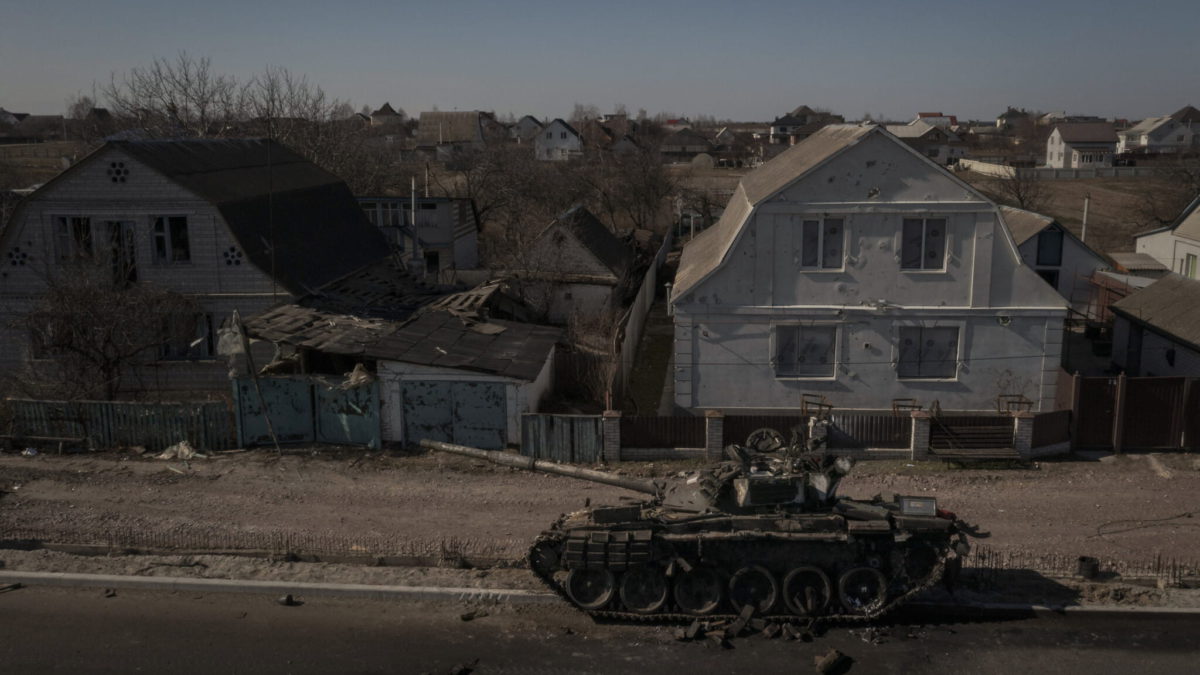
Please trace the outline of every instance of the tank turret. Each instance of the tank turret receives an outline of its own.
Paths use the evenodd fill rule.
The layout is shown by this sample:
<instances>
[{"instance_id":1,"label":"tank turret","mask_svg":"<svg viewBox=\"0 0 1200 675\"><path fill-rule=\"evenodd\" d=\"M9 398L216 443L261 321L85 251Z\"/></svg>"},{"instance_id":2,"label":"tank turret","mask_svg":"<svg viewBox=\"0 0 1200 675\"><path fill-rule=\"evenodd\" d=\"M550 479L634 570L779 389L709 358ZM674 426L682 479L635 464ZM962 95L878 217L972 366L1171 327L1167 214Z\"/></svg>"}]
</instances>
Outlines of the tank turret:
<instances>
[{"instance_id":1,"label":"tank turret","mask_svg":"<svg viewBox=\"0 0 1200 675\"><path fill-rule=\"evenodd\" d=\"M873 618L938 582L968 549L962 524L929 496L901 496L890 499L852 500L837 496L839 484L852 468L850 460L823 453L824 428L812 423L808 435L795 434L788 444L775 430L756 430L744 444L727 446L725 460L655 481L511 454L427 440L419 442L427 449L466 456L524 470L549 473L623 488L648 495L641 503L592 507L562 516L536 539L527 556L532 571L565 600L595 617L683 621L699 616L734 616L748 610L761 616L820 620Z\"/></svg>"}]
</instances>

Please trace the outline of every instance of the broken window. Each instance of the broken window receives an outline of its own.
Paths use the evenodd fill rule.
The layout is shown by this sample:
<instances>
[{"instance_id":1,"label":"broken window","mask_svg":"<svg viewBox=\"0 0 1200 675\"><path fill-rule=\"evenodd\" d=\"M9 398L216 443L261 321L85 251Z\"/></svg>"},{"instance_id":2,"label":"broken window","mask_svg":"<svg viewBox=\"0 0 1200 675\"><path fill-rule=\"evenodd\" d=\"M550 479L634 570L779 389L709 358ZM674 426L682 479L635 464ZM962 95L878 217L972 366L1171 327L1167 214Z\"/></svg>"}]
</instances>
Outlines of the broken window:
<instances>
[{"instance_id":1,"label":"broken window","mask_svg":"<svg viewBox=\"0 0 1200 675\"><path fill-rule=\"evenodd\" d=\"M93 239L90 218L77 216L54 216L56 247L59 261L66 261L84 258L90 258L93 254Z\"/></svg>"},{"instance_id":2,"label":"broken window","mask_svg":"<svg viewBox=\"0 0 1200 675\"><path fill-rule=\"evenodd\" d=\"M905 218L902 223L901 268L907 270L940 270L945 268L946 218Z\"/></svg>"},{"instance_id":3,"label":"broken window","mask_svg":"<svg viewBox=\"0 0 1200 675\"><path fill-rule=\"evenodd\" d=\"M1037 266L1058 266L1062 265L1063 231L1056 229L1049 229L1039 232L1037 246Z\"/></svg>"},{"instance_id":4,"label":"broken window","mask_svg":"<svg viewBox=\"0 0 1200 675\"><path fill-rule=\"evenodd\" d=\"M808 326L784 325L776 327L775 373L777 377L831 377L835 376L837 326Z\"/></svg>"},{"instance_id":5,"label":"broken window","mask_svg":"<svg viewBox=\"0 0 1200 675\"><path fill-rule=\"evenodd\" d=\"M156 262L165 263L190 262L190 243L188 233L188 225L186 216L162 216L155 218L153 238L154 238L154 253Z\"/></svg>"},{"instance_id":6,"label":"broken window","mask_svg":"<svg viewBox=\"0 0 1200 675\"><path fill-rule=\"evenodd\" d=\"M161 359L177 361L190 360L205 360L213 358L214 352L212 318L210 314L197 314L191 320L179 319L169 319L164 322L164 339L161 350Z\"/></svg>"},{"instance_id":7,"label":"broken window","mask_svg":"<svg viewBox=\"0 0 1200 675\"><path fill-rule=\"evenodd\" d=\"M844 234L844 220L840 218L827 218L823 220L803 220L801 226L801 240L800 263L802 268L813 269L841 269L843 265Z\"/></svg>"},{"instance_id":8,"label":"broken window","mask_svg":"<svg viewBox=\"0 0 1200 675\"><path fill-rule=\"evenodd\" d=\"M930 327L906 326L899 329L898 377L904 379L951 379L956 377L958 357L959 327Z\"/></svg>"}]
</instances>

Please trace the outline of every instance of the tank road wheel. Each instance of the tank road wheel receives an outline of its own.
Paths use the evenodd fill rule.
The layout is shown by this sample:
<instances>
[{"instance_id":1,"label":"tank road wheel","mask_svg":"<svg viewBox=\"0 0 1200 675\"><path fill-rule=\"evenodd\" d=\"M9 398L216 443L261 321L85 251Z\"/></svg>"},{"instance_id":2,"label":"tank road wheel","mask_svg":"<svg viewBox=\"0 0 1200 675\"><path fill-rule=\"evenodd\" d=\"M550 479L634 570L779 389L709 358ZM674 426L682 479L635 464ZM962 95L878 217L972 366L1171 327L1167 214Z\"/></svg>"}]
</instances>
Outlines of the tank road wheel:
<instances>
[{"instance_id":1,"label":"tank road wheel","mask_svg":"<svg viewBox=\"0 0 1200 675\"><path fill-rule=\"evenodd\" d=\"M828 605L832 597L832 587L828 577L820 568L804 566L795 568L788 572L783 581L783 595L785 603L790 611L801 616L816 616L822 613Z\"/></svg>"},{"instance_id":2,"label":"tank road wheel","mask_svg":"<svg viewBox=\"0 0 1200 675\"><path fill-rule=\"evenodd\" d=\"M888 583L883 573L876 569L868 567L857 567L849 570L842 574L838 582L838 590L841 603L845 609L854 614L868 614L883 606L887 595Z\"/></svg>"},{"instance_id":3,"label":"tank road wheel","mask_svg":"<svg viewBox=\"0 0 1200 675\"><path fill-rule=\"evenodd\" d=\"M740 612L745 605L752 605L758 614L766 614L774 607L778 599L778 585L774 577L769 570L761 566L755 565L749 565L738 569L729 581L729 596L735 610Z\"/></svg>"},{"instance_id":4,"label":"tank road wheel","mask_svg":"<svg viewBox=\"0 0 1200 675\"><path fill-rule=\"evenodd\" d=\"M715 571L706 567L695 567L688 571L676 574L673 594L676 602L683 611L690 614L699 615L710 614L718 608L723 598L723 584Z\"/></svg>"},{"instance_id":5,"label":"tank road wheel","mask_svg":"<svg viewBox=\"0 0 1200 675\"><path fill-rule=\"evenodd\" d=\"M630 570L623 575L619 587L619 596L626 608L633 612L641 614L651 614L659 611L664 605L668 597L669 589L667 580L661 568L650 566L640 566Z\"/></svg>"},{"instance_id":6,"label":"tank road wheel","mask_svg":"<svg viewBox=\"0 0 1200 675\"><path fill-rule=\"evenodd\" d=\"M601 609L611 601L616 591L615 576L607 569L581 569L577 568L570 571L567 576L565 584L566 592L574 603L583 609L590 610Z\"/></svg>"}]
</instances>

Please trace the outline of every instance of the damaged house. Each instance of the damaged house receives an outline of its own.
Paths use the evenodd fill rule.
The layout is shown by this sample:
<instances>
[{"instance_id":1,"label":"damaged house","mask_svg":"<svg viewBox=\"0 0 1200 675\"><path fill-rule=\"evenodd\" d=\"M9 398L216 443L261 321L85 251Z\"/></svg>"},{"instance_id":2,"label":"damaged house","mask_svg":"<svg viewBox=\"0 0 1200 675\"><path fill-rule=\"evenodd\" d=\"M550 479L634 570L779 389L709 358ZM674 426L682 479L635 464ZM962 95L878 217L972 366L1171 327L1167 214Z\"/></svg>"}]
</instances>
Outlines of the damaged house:
<instances>
[{"instance_id":1,"label":"damaged house","mask_svg":"<svg viewBox=\"0 0 1200 675\"><path fill-rule=\"evenodd\" d=\"M670 301L675 317L674 386L676 407L695 412L713 409L752 415L797 410L805 394L823 397L838 409L889 410L896 399L910 399L925 407L975 411L994 410L999 394L1024 395L1036 410L1048 410L1055 398L1067 302L1023 262L998 206L880 126L831 125L822 129L743 178L719 221L685 246Z\"/></svg>"},{"instance_id":2,"label":"damaged house","mask_svg":"<svg viewBox=\"0 0 1200 675\"><path fill-rule=\"evenodd\" d=\"M282 357L267 370L286 373L315 382L315 396L290 388L302 408L337 386L325 376L350 373L349 384L340 387L351 390L366 372L378 382L361 385L368 394L357 398L358 415L341 415L367 427L367 436L345 440L376 445L378 441L410 443L430 439L496 450L520 442L521 414L535 411L551 384L554 351L561 330L528 322L529 310L496 283L449 294L415 280L396 262L384 261L345 277L293 303L279 306L245 320L245 330L250 337L275 343ZM297 408L285 404L279 407L296 423L293 432L322 441L321 418L326 413L336 414L337 410L314 410L305 415L286 412ZM252 383L239 381L241 401L256 401ZM268 442L261 424L245 441Z\"/></svg>"},{"instance_id":3,"label":"damaged house","mask_svg":"<svg viewBox=\"0 0 1200 675\"><path fill-rule=\"evenodd\" d=\"M35 308L53 281L78 275L83 268L104 273L103 283L169 290L194 300L196 312L189 325L166 331L145 350L118 397L150 391L174 395L228 392L227 365L216 354L216 332L235 309L247 316L304 295L387 254L387 244L379 229L370 224L343 181L278 143L261 139L230 140L109 141L21 201L0 243L4 258L0 282L0 370L7 373L41 364L52 358L29 331L16 327Z\"/></svg>"}]
</instances>

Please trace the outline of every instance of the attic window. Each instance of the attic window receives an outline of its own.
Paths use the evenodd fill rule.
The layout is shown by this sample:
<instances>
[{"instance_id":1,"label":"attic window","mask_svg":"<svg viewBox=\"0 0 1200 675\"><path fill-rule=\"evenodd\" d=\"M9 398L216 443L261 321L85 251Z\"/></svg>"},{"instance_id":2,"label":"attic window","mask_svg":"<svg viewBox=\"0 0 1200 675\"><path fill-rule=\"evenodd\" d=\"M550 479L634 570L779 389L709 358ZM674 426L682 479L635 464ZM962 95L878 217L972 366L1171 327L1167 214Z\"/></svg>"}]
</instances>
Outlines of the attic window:
<instances>
[{"instance_id":1,"label":"attic window","mask_svg":"<svg viewBox=\"0 0 1200 675\"><path fill-rule=\"evenodd\" d=\"M111 162L109 167L107 173L113 183L125 183L130 171L125 166L124 162Z\"/></svg>"}]
</instances>

